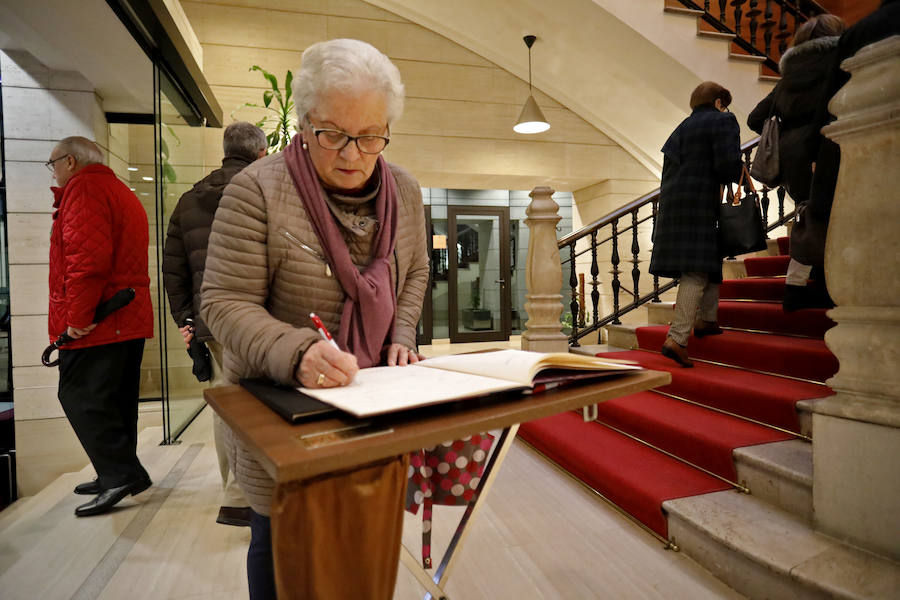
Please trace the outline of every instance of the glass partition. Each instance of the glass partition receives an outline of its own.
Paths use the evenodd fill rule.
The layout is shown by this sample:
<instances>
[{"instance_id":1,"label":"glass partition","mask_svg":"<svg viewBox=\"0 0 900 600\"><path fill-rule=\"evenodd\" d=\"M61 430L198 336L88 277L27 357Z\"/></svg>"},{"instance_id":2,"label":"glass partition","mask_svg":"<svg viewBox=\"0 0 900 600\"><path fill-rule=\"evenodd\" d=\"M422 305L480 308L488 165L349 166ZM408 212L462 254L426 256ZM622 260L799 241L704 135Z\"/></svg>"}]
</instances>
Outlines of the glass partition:
<instances>
[{"instance_id":1,"label":"glass partition","mask_svg":"<svg viewBox=\"0 0 900 600\"><path fill-rule=\"evenodd\" d=\"M155 223L151 221L151 257L156 256L154 300L158 320L157 335L154 340L159 358L160 387L166 391L162 394L164 427L167 442L176 439L205 405L202 394L210 383L199 383L192 373L192 360L187 351L177 324L172 319L167 297L162 284L161 267L168 223L180 197L208 173L204 158L204 127L199 127L195 114L188 108L165 74L157 69L157 98L155 132L155 171L153 181L156 198Z\"/></svg>"}]
</instances>

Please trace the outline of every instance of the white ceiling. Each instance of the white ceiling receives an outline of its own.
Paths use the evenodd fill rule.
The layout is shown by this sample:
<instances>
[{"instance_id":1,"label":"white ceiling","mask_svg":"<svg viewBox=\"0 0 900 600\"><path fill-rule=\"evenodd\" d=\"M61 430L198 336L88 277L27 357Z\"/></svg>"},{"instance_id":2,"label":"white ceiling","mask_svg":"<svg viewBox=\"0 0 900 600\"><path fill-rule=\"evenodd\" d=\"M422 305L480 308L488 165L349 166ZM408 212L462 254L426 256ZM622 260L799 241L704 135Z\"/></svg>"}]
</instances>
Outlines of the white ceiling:
<instances>
[{"instance_id":1,"label":"white ceiling","mask_svg":"<svg viewBox=\"0 0 900 600\"><path fill-rule=\"evenodd\" d=\"M78 72L92 84L102 101L102 109L108 112L153 113L153 78L152 63L104 0L0 0L0 48L26 51L46 66L54 70Z\"/></svg>"}]
</instances>

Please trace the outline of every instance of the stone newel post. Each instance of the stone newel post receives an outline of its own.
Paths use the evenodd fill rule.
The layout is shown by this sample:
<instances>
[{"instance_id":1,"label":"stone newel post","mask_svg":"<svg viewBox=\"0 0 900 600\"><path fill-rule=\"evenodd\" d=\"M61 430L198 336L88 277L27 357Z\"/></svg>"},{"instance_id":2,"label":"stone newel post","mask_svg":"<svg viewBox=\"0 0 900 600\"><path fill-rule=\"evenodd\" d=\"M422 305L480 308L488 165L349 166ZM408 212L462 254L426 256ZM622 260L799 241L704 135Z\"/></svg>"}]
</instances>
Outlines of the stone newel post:
<instances>
[{"instance_id":1,"label":"stone newel post","mask_svg":"<svg viewBox=\"0 0 900 600\"><path fill-rule=\"evenodd\" d=\"M851 73L851 79L835 96L828 107L838 120L822 131L841 146L841 165L828 232L825 260L827 285L837 305L829 314L838 324L826 333L826 342L841 364L838 373L827 382L837 395L817 402L813 410L814 506L817 525L823 531L874 551L900 560L900 351L900 75L900 35L865 47L841 66Z\"/></svg>"},{"instance_id":2,"label":"stone newel post","mask_svg":"<svg viewBox=\"0 0 900 600\"><path fill-rule=\"evenodd\" d=\"M563 310L561 290L562 284L562 271L555 228L561 218L558 213L559 206L552 199L553 190L548 187L536 187L530 194L532 200L526 211L528 217L525 221L530 231L526 272L526 284L527 290L525 308L529 318L525 325L526 330L522 336L521 349L544 352L567 352L568 340L561 330L560 316Z\"/></svg>"}]
</instances>

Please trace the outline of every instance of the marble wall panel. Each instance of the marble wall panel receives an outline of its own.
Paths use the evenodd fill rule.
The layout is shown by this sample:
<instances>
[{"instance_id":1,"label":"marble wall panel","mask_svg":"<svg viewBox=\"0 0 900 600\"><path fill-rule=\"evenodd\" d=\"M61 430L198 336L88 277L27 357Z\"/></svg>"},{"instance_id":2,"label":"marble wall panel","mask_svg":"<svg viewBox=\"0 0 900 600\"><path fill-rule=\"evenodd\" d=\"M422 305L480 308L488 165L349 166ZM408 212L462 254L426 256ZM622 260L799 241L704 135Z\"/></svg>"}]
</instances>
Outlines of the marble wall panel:
<instances>
[{"instance_id":1,"label":"marble wall panel","mask_svg":"<svg viewBox=\"0 0 900 600\"><path fill-rule=\"evenodd\" d=\"M9 268L11 314L14 318L19 315L46 315L48 311L48 290L49 268L47 264L24 265L11 264Z\"/></svg>"},{"instance_id":2,"label":"marble wall panel","mask_svg":"<svg viewBox=\"0 0 900 600\"><path fill-rule=\"evenodd\" d=\"M51 174L41 162L22 162L8 160L5 165L7 180L7 211L12 212L53 212L53 197L50 187L56 184Z\"/></svg>"},{"instance_id":3,"label":"marble wall panel","mask_svg":"<svg viewBox=\"0 0 900 600\"><path fill-rule=\"evenodd\" d=\"M49 242L52 219L50 214L20 213L9 213L7 217L7 228L9 244L9 264L46 264L49 259Z\"/></svg>"}]
</instances>

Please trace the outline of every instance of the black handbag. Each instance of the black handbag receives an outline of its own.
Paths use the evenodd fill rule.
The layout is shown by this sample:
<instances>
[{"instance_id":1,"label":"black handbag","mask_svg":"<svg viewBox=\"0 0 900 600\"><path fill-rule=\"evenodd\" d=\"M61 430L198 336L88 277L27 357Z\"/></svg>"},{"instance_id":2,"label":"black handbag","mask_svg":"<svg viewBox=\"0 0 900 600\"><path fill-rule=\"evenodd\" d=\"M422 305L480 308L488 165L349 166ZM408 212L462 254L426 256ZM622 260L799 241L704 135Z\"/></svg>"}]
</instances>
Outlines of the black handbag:
<instances>
[{"instance_id":1,"label":"black handbag","mask_svg":"<svg viewBox=\"0 0 900 600\"><path fill-rule=\"evenodd\" d=\"M812 216L805 202L798 205L796 209L790 235L790 256L799 263L811 266L824 266L824 252L828 223Z\"/></svg>"},{"instance_id":2,"label":"black handbag","mask_svg":"<svg viewBox=\"0 0 900 600\"><path fill-rule=\"evenodd\" d=\"M731 258L739 255L767 249L765 230L758 202L758 195L745 165L736 191L732 192L730 185L725 186L726 192L725 197L719 207L719 215L718 228L720 255ZM748 194L741 194L744 187L749 188Z\"/></svg>"}]
</instances>

